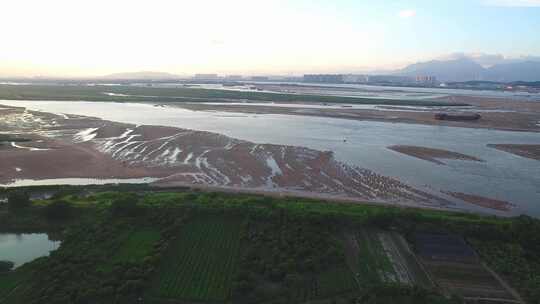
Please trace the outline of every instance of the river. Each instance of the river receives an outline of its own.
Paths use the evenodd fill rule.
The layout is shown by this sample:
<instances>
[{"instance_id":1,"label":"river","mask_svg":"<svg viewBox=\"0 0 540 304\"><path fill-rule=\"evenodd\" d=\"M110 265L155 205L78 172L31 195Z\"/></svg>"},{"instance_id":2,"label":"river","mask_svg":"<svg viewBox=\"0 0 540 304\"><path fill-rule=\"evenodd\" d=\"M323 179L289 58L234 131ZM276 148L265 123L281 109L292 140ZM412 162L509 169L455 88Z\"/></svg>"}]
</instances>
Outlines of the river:
<instances>
[{"instance_id":1,"label":"river","mask_svg":"<svg viewBox=\"0 0 540 304\"><path fill-rule=\"evenodd\" d=\"M501 200L507 200L517 205L513 213L524 213L540 216L540 163L534 160L517 156L488 147L487 144L540 144L540 133L530 132L519 132L399 123L392 123L294 115L264 114L248 114L211 111L193 111L176 107L157 107L149 104L137 103L43 101L0 101L0 104L26 107L32 110L97 117L108 120L139 125L158 125L209 131L252 142L302 146L318 150L333 151L337 159L369 169L381 174L397 178L402 181L424 189L452 191L475 194ZM440 165L401 154L387 149L390 145L415 145L450 150L482 159L486 162L476 162L456 160L445 160L446 165ZM481 207L470 206L471 211Z\"/></svg>"}]
</instances>

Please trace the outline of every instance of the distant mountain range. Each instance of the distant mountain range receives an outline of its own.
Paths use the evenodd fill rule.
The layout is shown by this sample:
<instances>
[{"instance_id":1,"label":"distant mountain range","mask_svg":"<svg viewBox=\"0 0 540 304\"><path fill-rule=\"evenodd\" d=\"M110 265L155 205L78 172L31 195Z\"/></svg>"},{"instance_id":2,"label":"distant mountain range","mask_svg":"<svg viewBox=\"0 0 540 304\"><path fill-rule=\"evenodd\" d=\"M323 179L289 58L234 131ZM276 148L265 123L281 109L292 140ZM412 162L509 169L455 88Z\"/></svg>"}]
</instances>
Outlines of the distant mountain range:
<instances>
[{"instance_id":1,"label":"distant mountain range","mask_svg":"<svg viewBox=\"0 0 540 304\"><path fill-rule=\"evenodd\" d=\"M457 82L477 80L504 82L525 81L540 81L540 61L532 61L528 60L508 63L497 64L486 68L473 60L468 58L460 58L449 60L435 60L417 63L408 66L396 72L397 75L414 77L419 76L435 76L439 81L452 82Z\"/></svg>"},{"instance_id":2,"label":"distant mountain range","mask_svg":"<svg viewBox=\"0 0 540 304\"><path fill-rule=\"evenodd\" d=\"M483 59L478 58L463 56L455 58L434 60L412 64L400 70L392 72L387 71L378 73L374 72L370 73L371 75L378 74L388 74L413 77L420 76L435 76L439 81L448 82L482 81L505 82L509 82L524 81L529 82L540 81L540 57L527 57L519 59L501 59L487 68ZM100 78L104 79L127 80L157 80L178 79L183 77L178 75L164 72L146 71L122 73L109 74Z\"/></svg>"}]
</instances>

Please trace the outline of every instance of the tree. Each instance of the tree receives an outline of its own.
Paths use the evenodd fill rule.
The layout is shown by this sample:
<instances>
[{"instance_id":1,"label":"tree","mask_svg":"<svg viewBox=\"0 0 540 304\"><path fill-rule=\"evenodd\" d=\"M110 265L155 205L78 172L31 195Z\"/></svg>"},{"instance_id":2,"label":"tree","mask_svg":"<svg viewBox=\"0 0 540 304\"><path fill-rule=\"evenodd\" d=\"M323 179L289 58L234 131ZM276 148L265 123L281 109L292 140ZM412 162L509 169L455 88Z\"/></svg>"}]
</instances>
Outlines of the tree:
<instances>
[{"instance_id":1,"label":"tree","mask_svg":"<svg viewBox=\"0 0 540 304\"><path fill-rule=\"evenodd\" d=\"M23 209L27 207L31 204L30 198L27 192L20 190L16 191L13 191L8 194L8 209L11 211L15 211Z\"/></svg>"},{"instance_id":2,"label":"tree","mask_svg":"<svg viewBox=\"0 0 540 304\"><path fill-rule=\"evenodd\" d=\"M10 261L0 261L0 273L4 272L8 272L9 271L14 267L14 263Z\"/></svg>"},{"instance_id":3,"label":"tree","mask_svg":"<svg viewBox=\"0 0 540 304\"><path fill-rule=\"evenodd\" d=\"M62 220L67 218L70 216L72 209L70 204L63 200L55 200L50 204L45 207L45 214L47 218L55 220Z\"/></svg>"},{"instance_id":4,"label":"tree","mask_svg":"<svg viewBox=\"0 0 540 304\"><path fill-rule=\"evenodd\" d=\"M136 216L140 214L142 210L138 204L137 205L138 200L136 196L130 195L126 195L117 199L112 203L111 207L111 211L113 215L118 216Z\"/></svg>"}]
</instances>

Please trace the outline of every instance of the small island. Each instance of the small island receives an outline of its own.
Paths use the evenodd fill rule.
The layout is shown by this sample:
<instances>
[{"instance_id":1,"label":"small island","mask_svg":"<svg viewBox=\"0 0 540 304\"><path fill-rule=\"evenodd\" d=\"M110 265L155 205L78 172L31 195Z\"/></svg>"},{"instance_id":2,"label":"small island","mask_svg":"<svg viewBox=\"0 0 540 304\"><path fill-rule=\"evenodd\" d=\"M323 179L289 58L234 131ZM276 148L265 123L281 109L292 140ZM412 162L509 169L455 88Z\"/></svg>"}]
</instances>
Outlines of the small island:
<instances>
[{"instance_id":1,"label":"small island","mask_svg":"<svg viewBox=\"0 0 540 304\"><path fill-rule=\"evenodd\" d=\"M475 157L456 152L440 149L424 147L417 146L403 145L394 145L388 147L388 149L411 156L435 163L440 165L444 165L446 164L439 159L446 159L459 160L472 161L483 162L483 160Z\"/></svg>"},{"instance_id":2,"label":"small island","mask_svg":"<svg viewBox=\"0 0 540 304\"><path fill-rule=\"evenodd\" d=\"M523 157L538 160L540 160L540 145L528 144L490 144L486 146L493 148Z\"/></svg>"}]
</instances>

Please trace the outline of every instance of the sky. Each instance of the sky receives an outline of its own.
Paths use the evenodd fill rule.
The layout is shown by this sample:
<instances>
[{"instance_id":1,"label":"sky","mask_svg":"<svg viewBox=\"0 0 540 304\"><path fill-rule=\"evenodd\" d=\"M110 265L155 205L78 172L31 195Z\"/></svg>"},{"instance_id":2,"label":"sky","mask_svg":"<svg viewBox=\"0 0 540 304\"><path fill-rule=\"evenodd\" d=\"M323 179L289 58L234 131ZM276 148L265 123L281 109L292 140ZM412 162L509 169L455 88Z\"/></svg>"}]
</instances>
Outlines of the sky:
<instances>
[{"instance_id":1,"label":"sky","mask_svg":"<svg viewBox=\"0 0 540 304\"><path fill-rule=\"evenodd\" d=\"M411 1L389 0L369 1L365 0L249 0L91 0L1 0L0 76L59 76L76 77L95 76L118 72L159 71L185 75L197 73L281 75L327 72L343 72L348 73L399 68L407 64L447 56L454 53L498 55L507 58L540 55L540 0L425 0Z\"/></svg>"}]
</instances>

